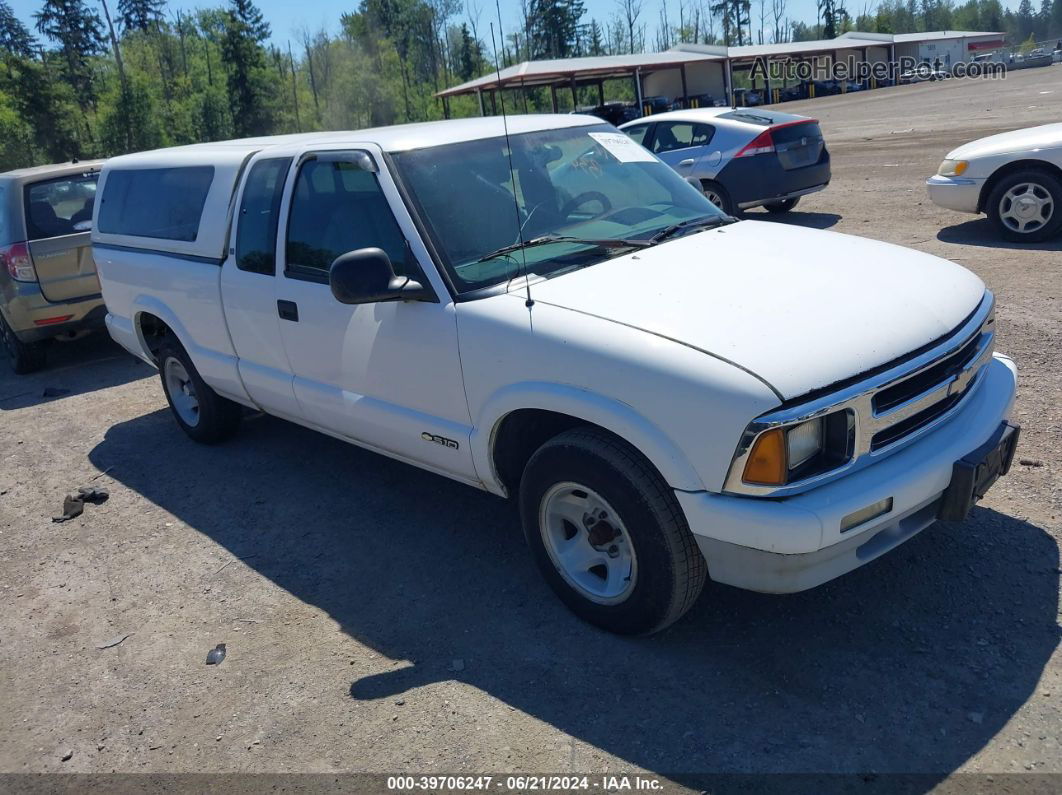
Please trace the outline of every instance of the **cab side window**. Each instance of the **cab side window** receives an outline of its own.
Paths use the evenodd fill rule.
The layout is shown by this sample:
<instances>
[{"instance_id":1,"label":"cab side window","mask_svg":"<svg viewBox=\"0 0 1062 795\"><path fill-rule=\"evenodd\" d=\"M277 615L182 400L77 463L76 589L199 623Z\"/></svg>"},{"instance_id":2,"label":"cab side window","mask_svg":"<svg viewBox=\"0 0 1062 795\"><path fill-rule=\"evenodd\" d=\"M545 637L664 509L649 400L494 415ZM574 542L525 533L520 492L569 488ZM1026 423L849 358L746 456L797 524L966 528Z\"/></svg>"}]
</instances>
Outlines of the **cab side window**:
<instances>
[{"instance_id":1,"label":"cab side window","mask_svg":"<svg viewBox=\"0 0 1062 795\"><path fill-rule=\"evenodd\" d=\"M649 129L649 125L645 124L627 128L623 132L634 141L639 144L644 145L646 135Z\"/></svg>"},{"instance_id":2,"label":"cab side window","mask_svg":"<svg viewBox=\"0 0 1062 795\"><path fill-rule=\"evenodd\" d=\"M238 224L236 247L236 265L241 270L273 276L275 272L275 255L279 213L285 180L292 158L271 158L258 161L250 170L242 199Z\"/></svg>"},{"instance_id":3,"label":"cab side window","mask_svg":"<svg viewBox=\"0 0 1062 795\"><path fill-rule=\"evenodd\" d=\"M286 240L286 272L290 275L316 277L327 274L332 262L345 252L368 247L378 247L387 253L398 275L407 274L407 249L405 239L374 174L361 168L355 163L318 160L311 160L302 165L297 176L289 216Z\"/></svg>"},{"instance_id":4,"label":"cab side window","mask_svg":"<svg viewBox=\"0 0 1062 795\"><path fill-rule=\"evenodd\" d=\"M684 122L658 122L652 148L653 153L661 153L674 150L706 145L711 139L715 129L709 125Z\"/></svg>"}]
</instances>

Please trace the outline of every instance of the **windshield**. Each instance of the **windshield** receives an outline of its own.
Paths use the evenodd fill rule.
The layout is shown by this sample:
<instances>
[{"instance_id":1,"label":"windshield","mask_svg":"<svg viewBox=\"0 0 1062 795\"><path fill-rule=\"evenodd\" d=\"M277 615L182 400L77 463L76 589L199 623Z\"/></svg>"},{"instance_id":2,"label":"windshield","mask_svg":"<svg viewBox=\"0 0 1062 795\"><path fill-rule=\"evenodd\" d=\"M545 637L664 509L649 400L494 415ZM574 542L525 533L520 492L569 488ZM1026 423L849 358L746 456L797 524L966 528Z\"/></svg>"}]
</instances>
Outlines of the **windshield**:
<instances>
[{"instance_id":1,"label":"windshield","mask_svg":"<svg viewBox=\"0 0 1062 795\"><path fill-rule=\"evenodd\" d=\"M502 283L526 272L543 277L589 265L632 251L639 241L649 242L659 233L687 221L726 218L719 209L669 167L608 124L510 135L512 168L504 136L397 153L392 157L456 289L462 293ZM602 245L602 241L627 241L631 245ZM539 244L519 249L519 242L535 241ZM566 238L542 244L542 238Z\"/></svg>"}]
</instances>

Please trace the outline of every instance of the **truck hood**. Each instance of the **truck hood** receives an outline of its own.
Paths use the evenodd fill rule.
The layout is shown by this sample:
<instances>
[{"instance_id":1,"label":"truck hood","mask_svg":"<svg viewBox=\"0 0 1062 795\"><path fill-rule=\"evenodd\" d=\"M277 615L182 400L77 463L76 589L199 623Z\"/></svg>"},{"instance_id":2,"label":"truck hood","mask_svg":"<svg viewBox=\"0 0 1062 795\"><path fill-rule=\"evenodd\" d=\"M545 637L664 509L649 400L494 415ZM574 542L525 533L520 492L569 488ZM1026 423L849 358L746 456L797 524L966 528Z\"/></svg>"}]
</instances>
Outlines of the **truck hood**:
<instances>
[{"instance_id":1,"label":"truck hood","mask_svg":"<svg viewBox=\"0 0 1062 795\"><path fill-rule=\"evenodd\" d=\"M1003 154L1058 148L1062 147L1062 122L1045 125L1003 133L979 139L959 147L948 154L947 159L959 160Z\"/></svg>"},{"instance_id":2,"label":"truck hood","mask_svg":"<svg viewBox=\"0 0 1062 795\"><path fill-rule=\"evenodd\" d=\"M840 381L902 356L953 331L980 304L985 288L979 277L949 261L902 247L852 236L768 222L746 221L694 234L531 285L532 299L628 326L698 349L748 370L769 384L787 400Z\"/></svg>"}]
</instances>

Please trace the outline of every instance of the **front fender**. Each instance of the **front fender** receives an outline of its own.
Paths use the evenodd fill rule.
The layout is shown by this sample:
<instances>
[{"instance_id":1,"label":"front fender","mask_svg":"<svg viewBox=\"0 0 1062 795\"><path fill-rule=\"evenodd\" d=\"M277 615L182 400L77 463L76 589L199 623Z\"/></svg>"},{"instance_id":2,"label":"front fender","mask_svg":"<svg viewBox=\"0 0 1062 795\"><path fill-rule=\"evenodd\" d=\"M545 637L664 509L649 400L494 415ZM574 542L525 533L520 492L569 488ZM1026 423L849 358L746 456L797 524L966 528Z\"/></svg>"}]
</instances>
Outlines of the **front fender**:
<instances>
[{"instance_id":1,"label":"front fender","mask_svg":"<svg viewBox=\"0 0 1062 795\"><path fill-rule=\"evenodd\" d=\"M672 488L687 491L701 491L706 488L699 475L677 444L657 426L625 403L573 385L544 382L523 382L505 386L489 397L482 405L470 436L470 447L477 472L488 491L506 497L507 492L494 468L493 451L496 432L501 422L508 414L521 409L542 409L570 416L601 427L626 440L646 456Z\"/></svg>"}]
</instances>

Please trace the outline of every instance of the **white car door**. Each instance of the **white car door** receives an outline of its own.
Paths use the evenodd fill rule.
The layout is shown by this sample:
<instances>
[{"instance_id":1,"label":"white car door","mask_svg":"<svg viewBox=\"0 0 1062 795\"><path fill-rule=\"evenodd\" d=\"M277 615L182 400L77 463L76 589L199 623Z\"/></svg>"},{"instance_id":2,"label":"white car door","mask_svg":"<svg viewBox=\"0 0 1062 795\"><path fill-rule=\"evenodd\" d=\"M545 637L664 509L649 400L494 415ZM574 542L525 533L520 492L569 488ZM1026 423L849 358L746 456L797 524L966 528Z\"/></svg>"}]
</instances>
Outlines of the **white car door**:
<instances>
[{"instance_id":1,"label":"white car door","mask_svg":"<svg viewBox=\"0 0 1062 795\"><path fill-rule=\"evenodd\" d=\"M275 296L277 232L281 202L294 154L270 155L256 156L247 167L247 176L238 198L228 254L222 267L221 288L227 328L238 359L238 369L245 388L256 404L269 413L293 420L301 420L301 412L295 397L292 374L281 336Z\"/></svg>"},{"instance_id":2,"label":"white car door","mask_svg":"<svg viewBox=\"0 0 1062 795\"><path fill-rule=\"evenodd\" d=\"M293 165L282 206L275 297L282 339L294 377L293 388L305 422L327 432L467 481L478 482L468 445L471 426L459 360L455 307L416 230L376 146L305 150ZM398 273L412 275L434 291L438 302L395 301L356 305L342 304L332 295L327 271L336 256L368 246L385 250Z\"/></svg>"}]
</instances>

